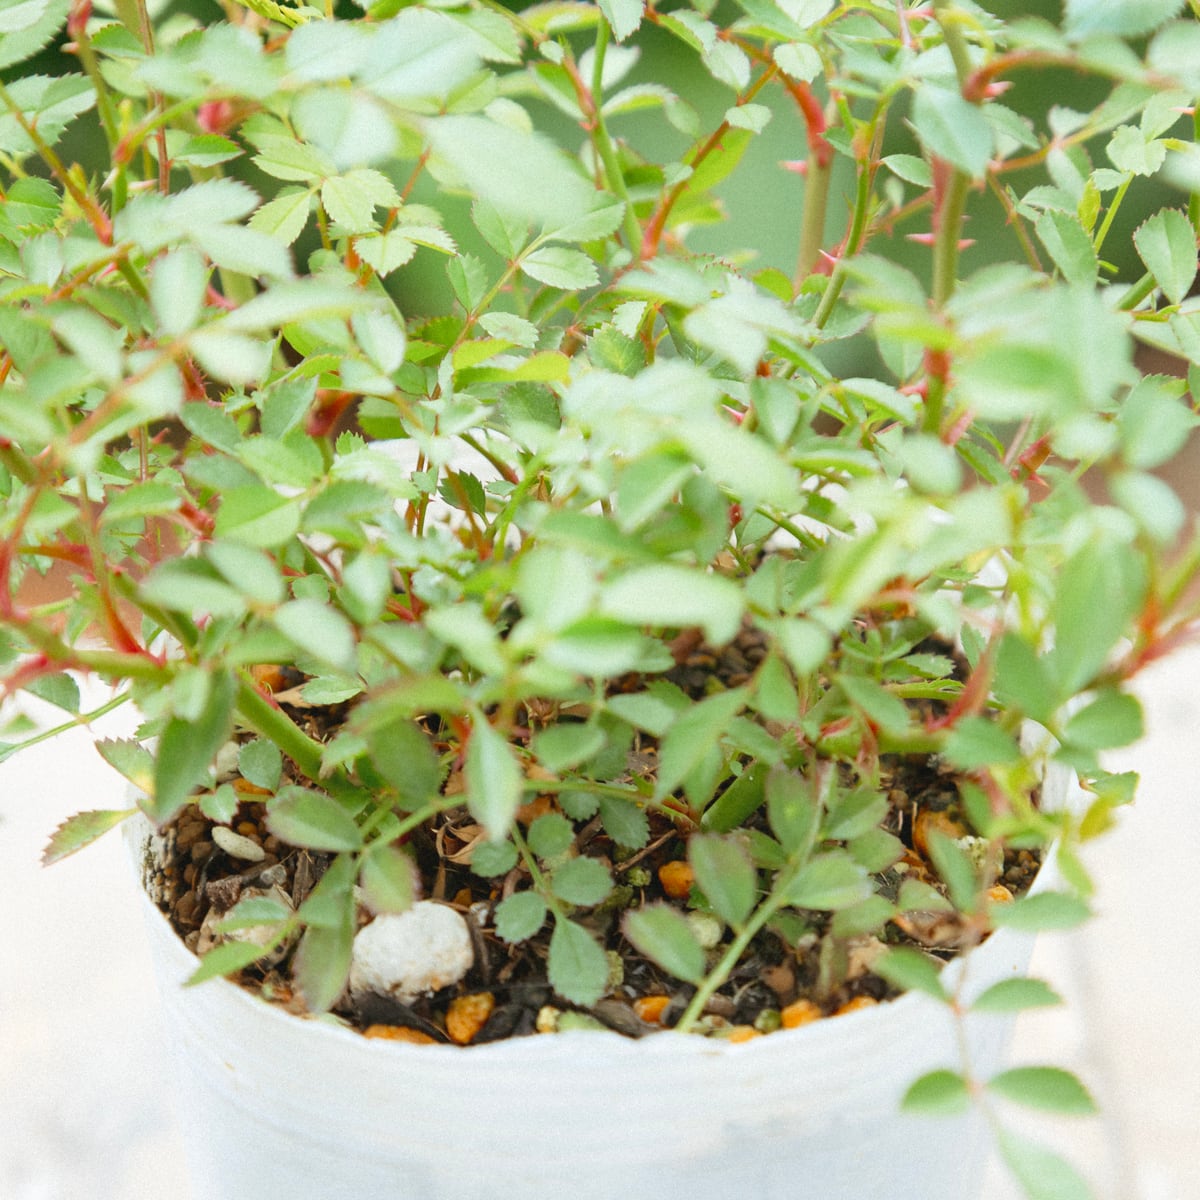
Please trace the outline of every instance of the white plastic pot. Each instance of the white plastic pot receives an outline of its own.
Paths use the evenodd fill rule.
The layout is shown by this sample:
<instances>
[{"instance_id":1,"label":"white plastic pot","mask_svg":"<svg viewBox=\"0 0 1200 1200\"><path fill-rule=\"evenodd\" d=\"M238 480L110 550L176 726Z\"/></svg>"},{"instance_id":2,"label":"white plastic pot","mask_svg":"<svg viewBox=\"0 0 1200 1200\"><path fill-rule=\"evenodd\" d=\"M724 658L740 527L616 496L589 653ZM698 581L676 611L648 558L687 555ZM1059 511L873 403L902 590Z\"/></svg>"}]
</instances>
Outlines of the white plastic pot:
<instances>
[{"instance_id":1,"label":"white plastic pot","mask_svg":"<svg viewBox=\"0 0 1200 1200\"><path fill-rule=\"evenodd\" d=\"M969 1200L979 1194L989 1142L979 1117L919 1118L898 1112L900 1097L916 1077L932 1068L960 1066L952 1022L944 1006L920 994L736 1045L669 1032L636 1041L600 1031L542 1035L465 1049L370 1040L332 1023L289 1016L223 979L183 989L197 962L147 897L148 924L170 1039L179 1065L180 1111L196 1139L190 1155L197 1200L243 1200L248 1196L311 1200L608 1200L646 1196L658 1200L874 1200ZM1026 971L1033 939L1002 929L943 976L949 981L965 966L967 998L994 982ZM1011 1019L980 1015L967 1021L974 1069L983 1078L1002 1067L1012 1031ZM129 843L141 872L151 827L140 819L129 824ZM1051 859L1034 886L1041 891L1058 877Z\"/></svg>"}]
</instances>

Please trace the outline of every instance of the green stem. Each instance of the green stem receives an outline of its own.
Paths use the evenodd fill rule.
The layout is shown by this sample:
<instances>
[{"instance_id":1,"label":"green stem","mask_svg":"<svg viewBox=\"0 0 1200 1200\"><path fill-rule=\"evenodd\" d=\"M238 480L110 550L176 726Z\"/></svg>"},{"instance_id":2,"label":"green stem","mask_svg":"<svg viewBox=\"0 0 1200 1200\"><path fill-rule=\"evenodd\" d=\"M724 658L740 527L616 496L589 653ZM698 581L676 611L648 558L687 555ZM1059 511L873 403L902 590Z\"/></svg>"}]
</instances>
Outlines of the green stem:
<instances>
[{"instance_id":1,"label":"green stem","mask_svg":"<svg viewBox=\"0 0 1200 1200\"><path fill-rule=\"evenodd\" d=\"M797 266L797 286L814 271L819 263L824 237L829 193L832 176L832 162L822 166L816 154L810 152L807 164ZM832 286L832 279L826 290Z\"/></svg>"},{"instance_id":2,"label":"green stem","mask_svg":"<svg viewBox=\"0 0 1200 1200\"><path fill-rule=\"evenodd\" d=\"M872 172L869 161L859 163L859 168L855 204L843 254L836 267L824 292L814 317L814 323L820 330L828 320L845 283L845 272L841 261L856 254L862 246L867 224L871 193Z\"/></svg>"},{"instance_id":3,"label":"green stem","mask_svg":"<svg viewBox=\"0 0 1200 1200\"><path fill-rule=\"evenodd\" d=\"M1200 234L1200 191L1194 191L1189 195L1188 214L1189 218L1198 237ZM1193 143L1200 143L1200 107L1193 106ZM1192 0L1193 11L1200 20L1200 5L1196 0Z\"/></svg>"},{"instance_id":4,"label":"green stem","mask_svg":"<svg viewBox=\"0 0 1200 1200\"><path fill-rule=\"evenodd\" d=\"M1133 179L1132 173L1128 173L1118 189L1107 211L1094 243L1096 253L1099 254L1126 193Z\"/></svg>"},{"instance_id":5,"label":"green stem","mask_svg":"<svg viewBox=\"0 0 1200 1200\"><path fill-rule=\"evenodd\" d=\"M607 129L602 110L603 98L603 70L610 33L607 20L602 15L597 26L591 87L592 112L592 139L603 166L608 187L624 204L623 229L630 253L637 254L641 246L642 230L637 219L615 148Z\"/></svg>"},{"instance_id":6,"label":"green stem","mask_svg":"<svg viewBox=\"0 0 1200 1200\"><path fill-rule=\"evenodd\" d=\"M1143 276L1127 290L1118 303L1118 309L1122 311L1130 311L1137 307L1144 299L1152 293L1156 285L1154 277L1148 273Z\"/></svg>"},{"instance_id":7,"label":"green stem","mask_svg":"<svg viewBox=\"0 0 1200 1200\"><path fill-rule=\"evenodd\" d=\"M940 311L951 297L955 288L959 255L959 242L970 179L966 173L955 168L948 184L938 216L938 225L934 248L933 283L932 296L934 308Z\"/></svg>"},{"instance_id":8,"label":"green stem","mask_svg":"<svg viewBox=\"0 0 1200 1200\"><path fill-rule=\"evenodd\" d=\"M7 755L51 739L80 726L90 725L93 721L113 711L128 701L130 697L128 692L122 692L98 707L86 713L80 713L67 721L31 736L9 750Z\"/></svg>"},{"instance_id":9,"label":"green stem","mask_svg":"<svg viewBox=\"0 0 1200 1200\"><path fill-rule=\"evenodd\" d=\"M771 895L763 902L729 944L717 965L708 974L697 989L675 1028L679 1032L688 1032L702 1014L707 1003L737 965L753 939L782 905L782 900L776 895Z\"/></svg>"},{"instance_id":10,"label":"green stem","mask_svg":"<svg viewBox=\"0 0 1200 1200\"><path fill-rule=\"evenodd\" d=\"M237 710L242 719L259 735L274 743L296 766L306 778L319 785L336 798L347 802L356 810L361 810L369 801L369 794L353 783L344 770L340 769L326 774L323 769L323 745L307 735L280 709L268 701L247 678L238 678Z\"/></svg>"},{"instance_id":11,"label":"green stem","mask_svg":"<svg viewBox=\"0 0 1200 1200\"><path fill-rule=\"evenodd\" d=\"M973 68L970 58L969 49L961 27L961 16L953 8L951 0L934 0L934 9L937 20L942 29L945 44L951 55L960 85L964 85L971 75Z\"/></svg>"}]
</instances>

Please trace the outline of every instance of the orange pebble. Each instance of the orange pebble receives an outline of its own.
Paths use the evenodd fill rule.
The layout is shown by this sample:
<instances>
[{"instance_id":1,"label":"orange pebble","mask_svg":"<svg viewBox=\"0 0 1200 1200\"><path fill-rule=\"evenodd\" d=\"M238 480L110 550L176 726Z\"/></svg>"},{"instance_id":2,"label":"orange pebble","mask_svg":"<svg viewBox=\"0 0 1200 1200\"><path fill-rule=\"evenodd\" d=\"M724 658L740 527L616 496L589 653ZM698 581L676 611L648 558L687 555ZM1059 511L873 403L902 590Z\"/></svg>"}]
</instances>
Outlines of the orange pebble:
<instances>
[{"instance_id":1,"label":"orange pebble","mask_svg":"<svg viewBox=\"0 0 1200 1200\"><path fill-rule=\"evenodd\" d=\"M854 998L848 1001L835 1010L834 1015L843 1015L855 1011L876 1006L879 1002L869 996L862 995Z\"/></svg>"},{"instance_id":2,"label":"orange pebble","mask_svg":"<svg viewBox=\"0 0 1200 1200\"><path fill-rule=\"evenodd\" d=\"M935 830L948 838L956 839L965 835L968 830L945 811L924 809L916 817L913 828L913 844L920 854L928 856L930 833Z\"/></svg>"},{"instance_id":3,"label":"orange pebble","mask_svg":"<svg viewBox=\"0 0 1200 1200\"><path fill-rule=\"evenodd\" d=\"M634 1000L632 1006L635 1012L640 1019L648 1023L657 1024L661 1022L663 1015L670 1003L670 997L665 995L650 995Z\"/></svg>"},{"instance_id":4,"label":"orange pebble","mask_svg":"<svg viewBox=\"0 0 1200 1200\"><path fill-rule=\"evenodd\" d=\"M689 863L681 860L676 860L664 864L658 871L659 879L665 893L670 897L676 899L686 899L689 894L694 883L694 873Z\"/></svg>"},{"instance_id":5,"label":"orange pebble","mask_svg":"<svg viewBox=\"0 0 1200 1200\"><path fill-rule=\"evenodd\" d=\"M409 1027L380 1024L375 1024L368 1027L364 1032L365 1037L375 1039L391 1040L415 1044L436 1044L435 1039L424 1032Z\"/></svg>"},{"instance_id":6,"label":"orange pebble","mask_svg":"<svg viewBox=\"0 0 1200 1200\"><path fill-rule=\"evenodd\" d=\"M762 1032L750 1025L738 1025L733 1027L727 1036L727 1040L732 1043L742 1043L753 1039L762 1036Z\"/></svg>"},{"instance_id":7,"label":"orange pebble","mask_svg":"<svg viewBox=\"0 0 1200 1200\"><path fill-rule=\"evenodd\" d=\"M998 884L988 888L987 897L990 902L1004 904L1011 903L1015 900L1012 892L1004 885Z\"/></svg>"},{"instance_id":8,"label":"orange pebble","mask_svg":"<svg viewBox=\"0 0 1200 1200\"><path fill-rule=\"evenodd\" d=\"M450 1004L446 1017L447 1032L452 1040L459 1045L468 1045L485 1025L493 1010L495 1001L492 992L483 992L458 996Z\"/></svg>"},{"instance_id":9,"label":"orange pebble","mask_svg":"<svg viewBox=\"0 0 1200 1200\"><path fill-rule=\"evenodd\" d=\"M786 1029L795 1028L819 1019L822 1015L820 1008L810 1000L801 998L785 1006L780 1012L782 1027Z\"/></svg>"}]
</instances>

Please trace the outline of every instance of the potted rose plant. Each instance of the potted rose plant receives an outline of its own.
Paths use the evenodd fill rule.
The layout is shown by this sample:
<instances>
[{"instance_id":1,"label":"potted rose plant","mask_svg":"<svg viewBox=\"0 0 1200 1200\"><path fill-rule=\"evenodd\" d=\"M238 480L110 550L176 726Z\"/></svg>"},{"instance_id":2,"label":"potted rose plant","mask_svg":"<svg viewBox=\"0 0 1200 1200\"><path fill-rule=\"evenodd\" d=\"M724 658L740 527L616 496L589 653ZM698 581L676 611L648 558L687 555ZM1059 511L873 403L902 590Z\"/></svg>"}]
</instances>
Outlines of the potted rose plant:
<instances>
[{"instance_id":1,"label":"potted rose plant","mask_svg":"<svg viewBox=\"0 0 1200 1200\"><path fill-rule=\"evenodd\" d=\"M300 1108L316 1111L296 1158L296 1195L553 1195L565 1170L600 1197L635 1179L675 1194L785 1194L805 1172L827 1197L870 1194L917 1147L893 1111L971 1113L971 1137L997 1096L1070 1112L1091 1108L1085 1087L1057 1067L1002 1069L1005 1015L1056 999L1022 972L1019 933L1078 923L1092 886L1075 852L1132 793L1098 758L1141 733L1129 679L1189 633L1198 548L1181 544L1184 509L1154 471L1181 448L1195 422L1180 380L1137 372L1137 340L1196 363L1197 160L1189 137L1200 29L1175 3L1068 2L1063 19L1001 18L968 1L653 6L630 0L506 9L480 0L353 11L231 2L221 22L43 0L9 8L0 31L0 490L4 687L78 710L77 673L110 680L144 717L140 738L97 746L137 791L129 812L84 812L53 834L51 861L126 822L170 979L237 978L163 995L193 1060L196 1108L233 1131L206 1143L204 1195L241 1194L281 1178L276 1133ZM755 260L755 229L728 233L720 196L774 129L794 150L757 179L766 216L794 232L795 272ZM1085 1195L1074 1168L999 1126L1000 1148L1031 1196ZM452 1163L440 1143L450 1111L520 1097L520 1131L498 1113ZM917 1167L924 1195L966 1196L979 1164L964 1141L961 1155ZM1087 83L1079 101L1046 105L1024 85L1051 72ZM669 42L673 72L704 84L681 95L639 59ZM72 61L46 74L28 64L56 38ZM1055 767L1083 780L1074 804L1058 803Z\"/></svg>"}]
</instances>

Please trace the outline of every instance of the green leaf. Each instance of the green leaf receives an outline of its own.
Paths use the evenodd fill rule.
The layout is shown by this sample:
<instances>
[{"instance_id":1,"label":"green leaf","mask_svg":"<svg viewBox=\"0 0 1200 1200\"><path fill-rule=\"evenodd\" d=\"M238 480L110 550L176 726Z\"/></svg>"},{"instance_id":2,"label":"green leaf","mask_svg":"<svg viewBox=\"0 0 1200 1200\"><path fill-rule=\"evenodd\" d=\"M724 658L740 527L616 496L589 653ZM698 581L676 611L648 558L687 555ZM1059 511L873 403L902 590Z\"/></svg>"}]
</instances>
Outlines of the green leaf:
<instances>
[{"instance_id":1,"label":"green leaf","mask_svg":"<svg viewBox=\"0 0 1200 1200\"><path fill-rule=\"evenodd\" d=\"M660 747L655 796L660 799L670 795L715 746L733 718L746 705L746 688L737 688L708 697L683 712L667 731Z\"/></svg>"},{"instance_id":2,"label":"green leaf","mask_svg":"<svg viewBox=\"0 0 1200 1200\"><path fill-rule=\"evenodd\" d=\"M1132 744L1143 736L1144 730L1141 705L1135 697L1107 689L1100 692L1095 699L1071 717L1063 732L1063 740L1070 744L1092 750L1110 749Z\"/></svg>"},{"instance_id":3,"label":"green leaf","mask_svg":"<svg viewBox=\"0 0 1200 1200\"><path fill-rule=\"evenodd\" d=\"M552 287L574 291L582 290L596 285L600 280L594 261L583 252L563 246L547 245L537 249L522 258L519 263L522 272L537 281Z\"/></svg>"},{"instance_id":4,"label":"green leaf","mask_svg":"<svg viewBox=\"0 0 1200 1200\"><path fill-rule=\"evenodd\" d=\"M683 914L673 907L665 904L649 904L639 909L627 911L623 924L623 932L636 949L676 978L698 985L705 974L705 953Z\"/></svg>"},{"instance_id":5,"label":"green leaf","mask_svg":"<svg viewBox=\"0 0 1200 1200\"><path fill-rule=\"evenodd\" d=\"M862 787L841 795L830 803L829 810L822 832L825 837L844 841L859 837L880 826L886 816L889 805L886 795L871 787Z\"/></svg>"},{"instance_id":6,"label":"green leaf","mask_svg":"<svg viewBox=\"0 0 1200 1200\"><path fill-rule=\"evenodd\" d=\"M666 627L701 626L711 644L722 645L732 639L740 626L745 600L739 586L723 577L665 563L630 569L603 589L599 605L604 614L633 624Z\"/></svg>"},{"instance_id":7,"label":"green leaf","mask_svg":"<svg viewBox=\"0 0 1200 1200\"><path fill-rule=\"evenodd\" d=\"M359 882L368 906L376 913L401 913L411 907L418 892L418 882L413 860L397 846L378 841L370 846L361 861Z\"/></svg>"},{"instance_id":8,"label":"green leaf","mask_svg":"<svg viewBox=\"0 0 1200 1200\"><path fill-rule=\"evenodd\" d=\"M1143 565L1130 548L1114 538L1096 538L1073 554L1061 568L1056 582L1057 592L1054 605L1055 643L1047 659L1064 695L1081 689L1103 667L1111 651L1128 630L1143 601L1146 584Z\"/></svg>"},{"instance_id":9,"label":"green leaf","mask_svg":"<svg viewBox=\"0 0 1200 1200\"><path fill-rule=\"evenodd\" d=\"M30 58L49 43L66 20L69 8L69 0L34 0L33 4L18 1L5 9L10 14L0 30L0 70Z\"/></svg>"},{"instance_id":10,"label":"green leaf","mask_svg":"<svg viewBox=\"0 0 1200 1200\"><path fill-rule=\"evenodd\" d=\"M141 792L149 794L153 786L154 759L149 749L135 739L101 739L94 744L104 760Z\"/></svg>"},{"instance_id":11,"label":"green leaf","mask_svg":"<svg viewBox=\"0 0 1200 1200\"><path fill-rule=\"evenodd\" d=\"M502 900L495 909L494 920L496 934L504 941L511 944L523 941L533 936L542 928L548 911L546 903L537 892L530 890L515 893Z\"/></svg>"},{"instance_id":12,"label":"green leaf","mask_svg":"<svg viewBox=\"0 0 1200 1200\"><path fill-rule=\"evenodd\" d=\"M195 327L202 313L209 274L208 269L199 254L190 246L180 246L169 252L155 263L150 284L151 300L159 326L163 333L173 336L182 335Z\"/></svg>"},{"instance_id":13,"label":"green leaf","mask_svg":"<svg viewBox=\"0 0 1200 1200\"><path fill-rule=\"evenodd\" d=\"M596 194L590 183L549 140L537 133L523 133L482 117L471 115L442 116L428 123L428 135L440 168L468 186L477 195L505 213L551 229L560 229L582 218L592 210Z\"/></svg>"},{"instance_id":14,"label":"green leaf","mask_svg":"<svg viewBox=\"0 0 1200 1200\"><path fill-rule=\"evenodd\" d=\"M232 489L224 494L215 523L215 532L218 537L227 537L243 544L265 548L277 547L293 538L299 529L301 520L301 509L298 500L281 495L272 489L259 485L248 485Z\"/></svg>"},{"instance_id":15,"label":"green leaf","mask_svg":"<svg viewBox=\"0 0 1200 1200\"><path fill-rule=\"evenodd\" d=\"M70 675L63 672L43 676L30 682L23 690L73 715L78 714L80 709L80 694L78 682Z\"/></svg>"},{"instance_id":16,"label":"green leaf","mask_svg":"<svg viewBox=\"0 0 1200 1200\"><path fill-rule=\"evenodd\" d=\"M252 942L231 940L216 946L203 956L198 967L186 981L184 986L193 986L214 978L235 974L273 950L273 945L262 945Z\"/></svg>"},{"instance_id":17,"label":"green leaf","mask_svg":"<svg viewBox=\"0 0 1200 1200\"><path fill-rule=\"evenodd\" d=\"M1124 37L1137 37L1152 32L1180 11L1185 0L1136 0L1136 4L1125 0L1066 0L1064 29L1068 36L1077 39L1099 35L1114 35Z\"/></svg>"},{"instance_id":18,"label":"green leaf","mask_svg":"<svg viewBox=\"0 0 1200 1200\"><path fill-rule=\"evenodd\" d=\"M797 907L821 910L836 910L849 907L866 899L873 893L866 870L845 853L834 851L817 855L810 859L791 881L784 885L784 895L787 903Z\"/></svg>"},{"instance_id":19,"label":"green leaf","mask_svg":"<svg viewBox=\"0 0 1200 1200\"><path fill-rule=\"evenodd\" d=\"M93 810L74 814L57 827L43 851L41 861L45 867L57 862L96 840L106 832L137 812L136 808L120 810Z\"/></svg>"},{"instance_id":20,"label":"green leaf","mask_svg":"<svg viewBox=\"0 0 1200 1200\"><path fill-rule=\"evenodd\" d=\"M238 764L240 773L248 782L271 791L276 790L282 775L282 756L280 750L274 743L262 738L257 738L239 747Z\"/></svg>"},{"instance_id":21,"label":"green leaf","mask_svg":"<svg viewBox=\"0 0 1200 1200\"><path fill-rule=\"evenodd\" d=\"M343 230L350 233L368 233L376 228L373 214L376 207L399 207L401 200L394 187L384 175L372 168L361 168L326 180L321 188L321 200L330 218Z\"/></svg>"},{"instance_id":22,"label":"green leaf","mask_svg":"<svg viewBox=\"0 0 1200 1200\"><path fill-rule=\"evenodd\" d=\"M551 938L547 965L550 984L561 997L571 1003L586 1007L591 1006L604 994L608 987L609 965L606 954L590 933L577 923L557 917Z\"/></svg>"},{"instance_id":23,"label":"green leaf","mask_svg":"<svg viewBox=\"0 0 1200 1200\"><path fill-rule=\"evenodd\" d=\"M471 868L474 873L485 878L506 874L518 863L518 853L514 844L508 840L497 842L483 842L475 846L471 859Z\"/></svg>"},{"instance_id":24,"label":"green leaf","mask_svg":"<svg viewBox=\"0 0 1200 1200\"><path fill-rule=\"evenodd\" d=\"M551 889L558 898L571 904L591 907L601 903L612 891L612 879L607 867L597 859L585 856L580 856L569 860L553 871L550 880Z\"/></svg>"},{"instance_id":25,"label":"green leaf","mask_svg":"<svg viewBox=\"0 0 1200 1200\"><path fill-rule=\"evenodd\" d=\"M557 773L575 767L591 758L604 747L606 739L603 731L598 725L581 723L563 723L538 731L534 738L534 751L538 761L549 770Z\"/></svg>"},{"instance_id":26,"label":"green leaf","mask_svg":"<svg viewBox=\"0 0 1200 1200\"><path fill-rule=\"evenodd\" d=\"M930 1072L917 1079L908 1089L901 1103L902 1111L916 1114L944 1116L961 1114L968 1111L971 1102L970 1093L965 1080L959 1073L943 1069Z\"/></svg>"},{"instance_id":27,"label":"green leaf","mask_svg":"<svg viewBox=\"0 0 1200 1200\"><path fill-rule=\"evenodd\" d=\"M773 51L773 58L781 70L791 78L808 83L817 78L823 70L823 65L819 54L814 46L805 43L797 42L777 45Z\"/></svg>"},{"instance_id":28,"label":"green leaf","mask_svg":"<svg viewBox=\"0 0 1200 1200\"><path fill-rule=\"evenodd\" d=\"M1050 210L1041 215L1035 225L1037 235L1066 281L1073 284L1094 285L1099 271L1099 259L1091 239L1076 214Z\"/></svg>"},{"instance_id":29,"label":"green leaf","mask_svg":"<svg viewBox=\"0 0 1200 1200\"><path fill-rule=\"evenodd\" d=\"M694 871L697 884L717 914L731 926L740 927L751 913L757 899L758 879L753 864L740 839L707 834L695 834L688 840L688 859Z\"/></svg>"},{"instance_id":30,"label":"green leaf","mask_svg":"<svg viewBox=\"0 0 1200 1200\"><path fill-rule=\"evenodd\" d=\"M933 828L928 835L929 855L939 876L946 885L953 903L960 911L971 912L977 906L979 883L974 863L965 850L953 839Z\"/></svg>"},{"instance_id":31,"label":"green leaf","mask_svg":"<svg viewBox=\"0 0 1200 1200\"><path fill-rule=\"evenodd\" d=\"M1008 1014L1032 1008L1052 1007L1062 1004L1062 998L1043 981L1029 978L1003 979L992 985L977 997L971 1006L971 1012Z\"/></svg>"},{"instance_id":32,"label":"green leaf","mask_svg":"<svg viewBox=\"0 0 1200 1200\"><path fill-rule=\"evenodd\" d=\"M595 209L578 220L558 229L548 232L546 236L558 241L580 243L598 240L608 237L620 227L625 212L625 203L607 204Z\"/></svg>"},{"instance_id":33,"label":"green leaf","mask_svg":"<svg viewBox=\"0 0 1200 1200\"><path fill-rule=\"evenodd\" d=\"M535 819L529 828L527 838L530 851L539 859L547 859L556 858L566 853L574 843L575 831L573 824L565 817L558 813L547 813Z\"/></svg>"},{"instance_id":34,"label":"green leaf","mask_svg":"<svg viewBox=\"0 0 1200 1200\"><path fill-rule=\"evenodd\" d=\"M363 844L362 835L353 817L340 803L328 795L297 786L288 786L281 789L268 804L267 823L269 830L283 841L296 847L329 852L358 850Z\"/></svg>"},{"instance_id":35,"label":"green leaf","mask_svg":"<svg viewBox=\"0 0 1200 1200\"><path fill-rule=\"evenodd\" d=\"M622 42L641 26L644 0L598 0L599 7L612 30L613 36L617 42Z\"/></svg>"},{"instance_id":36,"label":"green leaf","mask_svg":"<svg viewBox=\"0 0 1200 1200\"><path fill-rule=\"evenodd\" d=\"M959 90L927 83L917 89L913 99L912 122L919 138L929 151L975 179L982 179L995 149L992 127L980 107L966 100Z\"/></svg>"},{"instance_id":37,"label":"green leaf","mask_svg":"<svg viewBox=\"0 0 1200 1200\"><path fill-rule=\"evenodd\" d=\"M355 666L357 642L354 627L341 612L316 599L297 599L285 603L277 609L274 618L277 628L303 653L342 670L352 672Z\"/></svg>"},{"instance_id":38,"label":"green leaf","mask_svg":"<svg viewBox=\"0 0 1200 1200\"><path fill-rule=\"evenodd\" d=\"M948 761L963 770L972 770L980 767L1012 765L1021 760L1022 753L1015 739L993 721L983 717L968 717L957 722L946 742L944 753Z\"/></svg>"},{"instance_id":39,"label":"green leaf","mask_svg":"<svg viewBox=\"0 0 1200 1200\"><path fill-rule=\"evenodd\" d=\"M271 236L285 245L291 245L300 235L307 224L312 205L313 191L305 188L284 188L272 199L263 204L253 215L248 224L251 229Z\"/></svg>"},{"instance_id":40,"label":"green leaf","mask_svg":"<svg viewBox=\"0 0 1200 1200\"><path fill-rule=\"evenodd\" d=\"M1012 903L994 906L990 911L994 924L1025 932L1041 932L1075 928L1091 915L1087 904L1077 896L1057 891L1047 891L1021 897Z\"/></svg>"},{"instance_id":41,"label":"green leaf","mask_svg":"<svg viewBox=\"0 0 1200 1200\"><path fill-rule=\"evenodd\" d=\"M430 8L405 8L381 25L369 45L369 51L359 74L360 81L372 94L403 107L428 99L440 102L479 68L479 46L476 36L465 26L459 25L444 14Z\"/></svg>"},{"instance_id":42,"label":"green leaf","mask_svg":"<svg viewBox=\"0 0 1200 1200\"><path fill-rule=\"evenodd\" d=\"M267 896L248 896L238 902L235 906L218 924L217 929L218 933L229 933L269 925L277 925L289 917L291 910L284 904Z\"/></svg>"},{"instance_id":43,"label":"green leaf","mask_svg":"<svg viewBox=\"0 0 1200 1200\"><path fill-rule=\"evenodd\" d=\"M382 724L369 726L365 735L372 765L399 793L411 810L429 801L440 789L443 771L436 751L426 732L413 720L399 719Z\"/></svg>"},{"instance_id":44,"label":"green leaf","mask_svg":"<svg viewBox=\"0 0 1200 1200\"><path fill-rule=\"evenodd\" d=\"M924 953L910 947L896 947L890 949L872 964L871 971L905 991L919 991L947 1003L949 998L940 976L940 964Z\"/></svg>"},{"instance_id":45,"label":"green leaf","mask_svg":"<svg viewBox=\"0 0 1200 1200\"><path fill-rule=\"evenodd\" d=\"M1140 379L1124 398L1117 415L1117 423L1121 437L1121 455L1126 464L1135 470L1146 471L1162 465L1182 450L1197 423L1197 418L1182 400L1186 386L1183 380L1158 376L1148 376Z\"/></svg>"},{"instance_id":46,"label":"green leaf","mask_svg":"<svg viewBox=\"0 0 1200 1200\"><path fill-rule=\"evenodd\" d=\"M173 717L167 721L160 736L155 754L154 788L153 797L146 804L146 812L158 825L168 821L185 806L193 789L206 780L214 758L232 730L236 684L231 672L221 671L211 677L206 700L197 719L189 720Z\"/></svg>"},{"instance_id":47,"label":"green leaf","mask_svg":"<svg viewBox=\"0 0 1200 1200\"><path fill-rule=\"evenodd\" d=\"M465 768L468 808L474 818L482 824L491 840L503 838L509 831L521 800L523 778L521 769L507 741L480 715L475 718L467 748Z\"/></svg>"},{"instance_id":48,"label":"green leaf","mask_svg":"<svg viewBox=\"0 0 1200 1200\"><path fill-rule=\"evenodd\" d=\"M1050 718L1057 706L1057 700L1050 676L1041 658L1030 644L1014 631L1008 631L1002 636L996 658L994 687L997 697L1005 704L1038 721L1045 722Z\"/></svg>"},{"instance_id":49,"label":"green leaf","mask_svg":"<svg viewBox=\"0 0 1200 1200\"><path fill-rule=\"evenodd\" d=\"M821 801L813 782L796 772L777 765L771 768L766 780L765 790L768 820L772 831L788 856L806 853L816 833L820 818Z\"/></svg>"},{"instance_id":50,"label":"green leaf","mask_svg":"<svg viewBox=\"0 0 1200 1200\"><path fill-rule=\"evenodd\" d=\"M1133 234L1134 243L1140 258L1170 303L1179 304L1187 295L1197 272L1198 262L1196 234L1186 214L1176 209L1165 209L1156 213L1142 224Z\"/></svg>"},{"instance_id":51,"label":"green leaf","mask_svg":"<svg viewBox=\"0 0 1200 1200\"><path fill-rule=\"evenodd\" d=\"M1092 1200L1092 1191L1086 1182L1070 1163L1045 1147L1009 1130L1001 1129L996 1132L1002 1159L1023 1188L1027 1200Z\"/></svg>"},{"instance_id":52,"label":"green leaf","mask_svg":"<svg viewBox=\"0 0 1200 1200\"><path fill-rule=\"evenodd\" d=\"M354 936L354 920L353 897L349 894L344 919L336 924L317 926L311 925L306 929L293 958L292 974L310 1012L323 1013L335 1004L344 990L350 968Z\"/></svg>"},{"instance_id":53,"label":"green leaf","mask_svg":"<svg viewBox=\"0 0 1200 1200\"><path fill-rule=\"evenodd\" d=\"M601 796L598 803L600 816L605 832L614 843L631 850L641 849L649 840L650 827L647 813L639 804L610 796Z\"/></svg>"}]
</instances>

